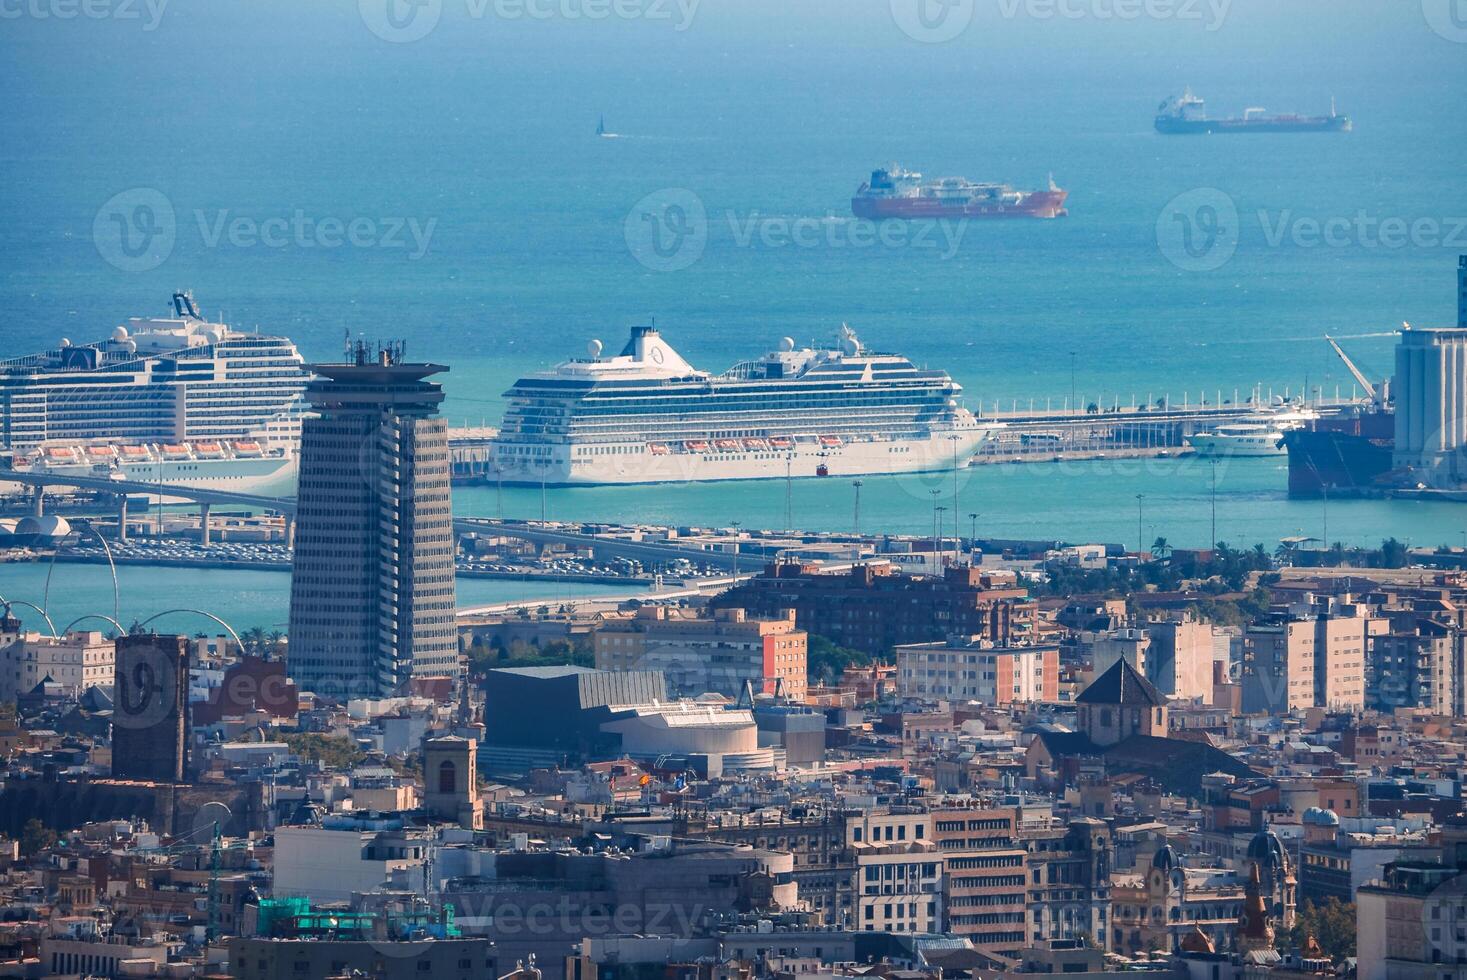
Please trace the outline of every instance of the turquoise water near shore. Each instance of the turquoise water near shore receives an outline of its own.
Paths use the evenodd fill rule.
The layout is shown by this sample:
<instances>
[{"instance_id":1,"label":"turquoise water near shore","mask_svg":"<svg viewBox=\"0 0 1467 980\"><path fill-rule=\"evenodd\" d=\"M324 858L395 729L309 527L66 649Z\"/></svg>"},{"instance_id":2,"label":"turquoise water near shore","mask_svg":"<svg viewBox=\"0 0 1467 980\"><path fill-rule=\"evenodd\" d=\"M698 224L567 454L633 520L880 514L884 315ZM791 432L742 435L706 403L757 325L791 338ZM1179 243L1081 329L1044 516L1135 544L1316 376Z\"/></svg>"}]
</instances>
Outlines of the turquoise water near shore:
<instances>
[{"instance_id":1,"label":"turquoise water near shore","mask_svg":"<svg viewBox=\"0 0 1467 980\"><path fill-rule=\"evenodd\" d=\"M288 617L290 577L287 571L206 569L127 565L118 567L120 622L126 626L167 610L183 607L201 608L221 618L240 632L254 627L285 632ZM58 631L80 616L99 613L112 616L113 606L112 580L105 565L61 563L56 566L51 578L48 613ZM460 608L536 598L551 602L588 595L601 596L627 592L615 586L477 579L460 579L457 586ZM43 605L46 589L47 565L41 564L0 563L0 597ZM216 632L219 628L205 617L182 614L157 619L157 629L184 632ZM46 631L45 623L35 611L17 604L12 612L30 628ZM110 629L106 621L93 619L76 624L78 629Z\"/></svg>"}]
</instances>

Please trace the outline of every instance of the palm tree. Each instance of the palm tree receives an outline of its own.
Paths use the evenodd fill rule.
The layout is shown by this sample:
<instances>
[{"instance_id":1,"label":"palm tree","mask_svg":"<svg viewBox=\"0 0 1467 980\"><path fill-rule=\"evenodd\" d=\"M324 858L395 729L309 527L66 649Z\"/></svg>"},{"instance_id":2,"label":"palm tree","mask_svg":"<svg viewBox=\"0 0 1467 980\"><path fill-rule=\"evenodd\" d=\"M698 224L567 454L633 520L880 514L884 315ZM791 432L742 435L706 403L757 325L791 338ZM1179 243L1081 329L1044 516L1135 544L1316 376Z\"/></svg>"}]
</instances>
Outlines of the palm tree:
<instances>
[{"instance_id":1,"label":"palm tree","mask_svg":"<svg viewBox=\"0 0 1467 980\"><path fill-rule=\"evenodd\" d=\"M1154 540L1151 548L1152 554L1159 558L1166 558L1170 553L1171 549L1165 537L1159 536Z\"/></svg>"},{"instance_id":2,"label":"palm tree","mask_svg":"<svg viewBox=\"0 0 1467 980\"><path fill-rule=\"evenodd\" d=\"M244 652L258 655L262 650L266 641L266 633L261 627L255 626L245 631L240 637Z\"/></svg>"}]
</instances>

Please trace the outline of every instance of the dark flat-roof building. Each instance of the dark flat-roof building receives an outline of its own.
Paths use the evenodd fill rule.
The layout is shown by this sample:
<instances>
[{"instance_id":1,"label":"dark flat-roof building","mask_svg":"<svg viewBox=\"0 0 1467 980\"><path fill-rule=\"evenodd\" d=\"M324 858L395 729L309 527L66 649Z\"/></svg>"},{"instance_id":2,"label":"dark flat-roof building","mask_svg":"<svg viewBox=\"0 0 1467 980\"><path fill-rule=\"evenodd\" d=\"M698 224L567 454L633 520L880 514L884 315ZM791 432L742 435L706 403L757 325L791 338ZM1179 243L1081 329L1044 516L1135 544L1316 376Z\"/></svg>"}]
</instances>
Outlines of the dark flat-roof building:
<instances>
[{"instance_id":1,"label":"dark flat-roof building","mask_svg":"<svg viewBox=\"0 0 1467 980\"><path fill-rule=\"evenodd\" d=\"M574 666L549 666L488 670L485 683L486 745L493 747L515 747L549 751L568 756L580 756L600 747L610 747L615 740L601 731L600 725L613 717L609 705L647 705L669 698L663 674L655 671L610 671Z\"/></svg>"},{"instance_id":2,"label":"dark flat-roof building","mask_svg":"<svg viewBox=\"0 0 1467 980\"><path fill-rule=\"evenodd\" d=\"M1003 646L1032 635L1038 606L1012 577L964 565L947 568L942 577L903 575L884 565L858 565L845 574L822 574L812 566L786 563L770 566L765 572L714 598L709 605L718 608L744 608L754 617L778 617L787 609L795 610L797 628L850 648L879 655L901 644L940 641L951 635L978 637Z\"/></svg>"},{"instance_id":3,"label":"dark flat-roof building","mask_svg":"<svg viewBox=\"0 0 1467 980\"><path fill-rule=\"evenodd\" d=\"M112 770L114 778L151 782L177 783L185 781L188 761L187 750L189 663L186 637L176 635L140 634L118 637L115 654L115 697L112 727Z\"/></svg>"}]
</instances>

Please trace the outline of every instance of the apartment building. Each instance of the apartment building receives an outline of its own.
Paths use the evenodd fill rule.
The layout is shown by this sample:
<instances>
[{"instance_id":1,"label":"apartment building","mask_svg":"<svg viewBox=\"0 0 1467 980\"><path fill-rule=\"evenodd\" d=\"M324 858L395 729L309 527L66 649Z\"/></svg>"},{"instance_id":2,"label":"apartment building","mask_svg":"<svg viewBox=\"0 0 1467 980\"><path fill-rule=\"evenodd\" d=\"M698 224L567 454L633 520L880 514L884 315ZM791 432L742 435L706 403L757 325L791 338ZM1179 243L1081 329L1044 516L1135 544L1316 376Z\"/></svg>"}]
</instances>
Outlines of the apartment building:
<instances>
[{"instance_id":1,"label":"apartment building","mask_svg":"<svg viewBox=\"0 0 1467 980\"><path fill-rule=\"evenodd\" d=\"M740 608L717 609L711 616L660 606L646 606L627 619L607 620L593 635L596 668L604 670L655 670L665 674L671 694L689 696L710 692L737 699L747 681L759 692L773 693L777 686L790 700L803 701L807 690L807 634L796 627L794 610L784 610L772 618L753 618Z\"/></svg>"},{"instance_id":2,"label":"apartment building","mask_svg":"<svg viewBox=\"0 0 1467 980\"><path fill-rule=\"evenodd\" d=\"M0 701L15 701L17 697L31 691L44 681L55 682L74 695L94 686L111 686L114 680L115 658L115 643L97 631L73 631L57 637L19 630L19 624L11 620L16 629L10 630L0 622Z\"/></svg>"},{"instance_id":3,"label":"apartment building","mask_svg":"<svg viewBox=\"0 0 1467 980\"><path fill-rule=\"evenodd\" d=\"M860 564L844 574L821 572L817 566L781 563L710 600L713 607L744 608L754 615L775 616L794 608L799 628L847 647L878 655L902 644L939 641L948 635L980 636L997 645L1015 644L1034 634L1038 607L1012 573L990 571L964 565L948 567L941 577L905 575L884 564Z\"/></svg>"},{"instance_id":4,"label":"apartment building","mask_svg":"<svg viewBox=\"0 0 1467 980\"><path fill-rule=\"evenodd\" d=\"M887 812L871 812L849 817L846 824L847 846L854 858L853 889L855 906L852 928L861 931L924 933L938 930L941 912L942 857L931 835L931 815L922 808L893 806Z\"/></svg>"},{"instance_id":5,"label":"apartment building","mask_svg":"<svg viewBox=\"0 0 1467 980\"><path fill-rule=\"evenodd\" d=\"M1214 664L1220 661L1226 664L1229 654L1230 638L1217 625L1202 621L1190 613L1183 613L1175 618L1150 622L1147 629L1151 641L1143 673L1161 692L1169 697L1210 702L1213 698Z\"/></svg>"},{"instance_id":6,"label":"apartment building","mask_svg":"<svg viewBox=\"0 0 1467 980\"><path fill-rule=\"evenodd\" d=\"M942 931L959 936L1001 955L1014 956L1026 945L1027 899L1026 849L1019 841L1018 809L973 806L936 810L931 814L933 838L943 859Z\"/></svg>"},{"instance_id":7,"label":"apartment building","mask_svg":"<svg viewBox=\"0 0 1467 980\"><path fill-rule=\"evenodd\" d=\"M904 645L896 648L898 691L902 697L925 700L972 700L991 705L1058 700L1059 650L1058 645L995 647L976 636L959 641Z\"/></svg>"},{"instance_id":8,"label":"apartment building","mask_svg":"<svg viewBox=\"0 0 1467 980\"><path fill-rule=\"evenodd\" d=\"M1372 709L1389 712L1399 708L1418 708L1445 715L1460 713L1464 675L1467 671L1467 659L1462 632L1449 623L1411 610L1387 613L1388 629L1369 638L1367 703Z\"/></svg>"},{"instance_id":9,"label":"apartment building","mask_svg":"<svg viewBox=\"0 0 1467 980\"><path fill-rule=\"evenodd\" d=\"M1020 838L1026 851L1026 926L1032 943L1059 940L1087 939L1103 949L1110 950L1111 888L1111 868L1113 864L1113 839L1107 824L1094 818L1082 817L1070 821L1068 825L1024 830Z\"/></svg>"},{"instance_id":10,"label":"apartment building","mask_svg":"<svg viewBox=\"0 0 1467 980\"><path fill-rule=\"evenodd\" d=\"M1249 626L1239 638L1239 656L1242 666L1243 712L1279 714L1312 706L1357 711L1365 706L1365 666L1368 637L1385 630L1385 620L1369 617L1362 608L1330 597L1315 597L1311 603L1293 605Z\"/></svg>"}]
</instances>

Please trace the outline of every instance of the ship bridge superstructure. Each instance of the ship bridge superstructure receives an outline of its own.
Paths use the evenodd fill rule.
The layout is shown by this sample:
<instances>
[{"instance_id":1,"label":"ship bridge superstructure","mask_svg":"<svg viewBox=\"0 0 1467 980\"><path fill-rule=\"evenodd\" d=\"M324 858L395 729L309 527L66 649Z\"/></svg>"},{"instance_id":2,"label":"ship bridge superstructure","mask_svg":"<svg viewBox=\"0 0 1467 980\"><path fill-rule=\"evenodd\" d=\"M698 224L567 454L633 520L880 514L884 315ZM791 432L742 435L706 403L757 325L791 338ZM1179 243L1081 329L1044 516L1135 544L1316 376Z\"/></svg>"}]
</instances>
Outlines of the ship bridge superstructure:
<instances>
[{"instance_id":1,"label":"ship bridge superstructure","mask_svg":"<svg viewBox=\"0 0 1467 980\"><path fill-rule=\"evenodd\" d=\"M308 373L297 347L287 338L239 331L200 316L189 293L175 293L172 317L136 317L115 328L106 340L81 345L63 337L54 349L0 361L0 449L23 451L51 443L81 443L104 440L116 443L247 438L257 436L279 421L299 414Z\"/></svg>"}]
</instances>

